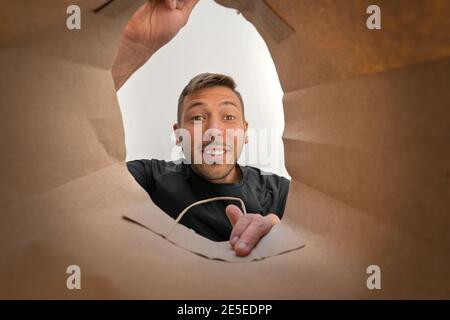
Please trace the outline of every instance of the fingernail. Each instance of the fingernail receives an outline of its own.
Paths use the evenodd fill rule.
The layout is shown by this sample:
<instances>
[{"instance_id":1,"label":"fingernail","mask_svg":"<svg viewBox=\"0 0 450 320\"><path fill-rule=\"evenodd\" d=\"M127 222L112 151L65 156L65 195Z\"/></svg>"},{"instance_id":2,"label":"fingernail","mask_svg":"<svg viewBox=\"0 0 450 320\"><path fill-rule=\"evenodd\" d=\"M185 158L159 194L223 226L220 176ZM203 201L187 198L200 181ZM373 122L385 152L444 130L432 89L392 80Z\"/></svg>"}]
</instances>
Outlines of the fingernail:
<instances>
[{"instance_id":1,"label":"fingernail","mask_svg":"<svg viewBox=\"0 0 450 320\"><path fill-rule=\"evenodd\" d=\"M239 237L238 236L234 236L231 241L231 245L234 246L234 244L238 241Z\"/></svg>"},{"instance_id":2,"label":"fingernail","mask_svg":"<svg viewBox=\"0 0 450 320\"><path fill-rule=\"evenodd\" d=\"M178 0L176 7L178 9L182 9L184 5L184 0Z\"/></svg>"},{"instance_id":3,"label":"fingernail","mask_svg":"<svg viewBox=\"0 0 450 320\"><path fill-rule=\"evenodd\" d=\"M176 9L177 4L177 0L171 0L170 4L170 8L173 10L174 9Z\"/></svg>"},{"instance_id":4,"label":"fingernail","mask_svg":"<svg viewBox=\"0 0 450 320\"><path fill-rule=\"evenodd\" d=\"M237 245L238 248L243 249L248 247L246 246L248 246L246 242L242 241L240 241Z\"/></svg>"}]
</instances>

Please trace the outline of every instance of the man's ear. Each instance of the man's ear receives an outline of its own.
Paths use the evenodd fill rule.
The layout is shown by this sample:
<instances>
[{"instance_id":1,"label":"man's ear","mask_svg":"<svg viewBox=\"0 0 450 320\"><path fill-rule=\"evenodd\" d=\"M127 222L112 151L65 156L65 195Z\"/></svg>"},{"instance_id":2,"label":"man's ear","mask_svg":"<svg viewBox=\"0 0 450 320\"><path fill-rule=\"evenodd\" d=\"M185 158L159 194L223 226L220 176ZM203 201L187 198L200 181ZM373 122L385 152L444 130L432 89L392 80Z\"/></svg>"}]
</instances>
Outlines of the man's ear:
<instances>
[{"instance_id":1,"label":"man's ear","mask_svg":"<svg viewBox=\"0 0 450 320\"><path fill-rule=\"evenodd\" d=\"M173 125L173 129L176 137L176 145L179 146L181 145L182 140L182 136L179 135L178 130L179 128L180 130L180 127L178 123L174 123Z\"/></svg>"},{"instance_id":2,"label":"man's ear","mask_svg":"<svg viewBox=\"0 0 450 320\"><path fill-rule=\"evenodd\" d=\"M244 127L245 137L244 144L247 144L248 142L248 134L247 136L248 122L246 121L244 121Z\"/></svg>"}]
</instances>

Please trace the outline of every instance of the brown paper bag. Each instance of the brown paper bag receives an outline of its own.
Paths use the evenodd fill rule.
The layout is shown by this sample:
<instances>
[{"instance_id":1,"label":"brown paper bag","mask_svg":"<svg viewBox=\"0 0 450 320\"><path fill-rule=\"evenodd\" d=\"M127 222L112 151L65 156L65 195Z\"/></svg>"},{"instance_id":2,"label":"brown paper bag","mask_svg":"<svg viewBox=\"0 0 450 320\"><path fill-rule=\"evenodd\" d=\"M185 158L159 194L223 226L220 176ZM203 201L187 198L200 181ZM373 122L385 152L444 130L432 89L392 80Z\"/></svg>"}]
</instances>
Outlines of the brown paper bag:
<instances>
[{"instance_id":1,"label":"brown paper bag","mask_svg":"<svg viewBox=\"0 0 450 320\"><path fill-rule=\"evenodd\" d=\"M133 298L184 299L415 298L450 298L449 254L450 142L449 78L450 72L449 3L441 1L377 1L382 13L382 30L367 30L365 22L370 1L257 1L217 0L220 4L237 9L256 27L266 41L276 64L283 90L286 125L284 136L287 169L292 179L283 225L307 246L301 249L244 264L219 262L215 252L208 251L211 259L193 253L122 217L159 211L127 171L122 121L110 72L120 34L128 18L143 1L76 1L83 9L83 28L76 32L67 32L64 12L71 2L46 0L38 3L21 0L0 4L1 125L0 244L0 298ZM67 270L71 264L81 268L81 290L67 290ZM375 264L381 269L381 290L369 290L367 268ZM195 239L184 228L179 234L182 239ZM195 240L198 251L208 247L202 239Z\"/></svg>"}]
</instances>

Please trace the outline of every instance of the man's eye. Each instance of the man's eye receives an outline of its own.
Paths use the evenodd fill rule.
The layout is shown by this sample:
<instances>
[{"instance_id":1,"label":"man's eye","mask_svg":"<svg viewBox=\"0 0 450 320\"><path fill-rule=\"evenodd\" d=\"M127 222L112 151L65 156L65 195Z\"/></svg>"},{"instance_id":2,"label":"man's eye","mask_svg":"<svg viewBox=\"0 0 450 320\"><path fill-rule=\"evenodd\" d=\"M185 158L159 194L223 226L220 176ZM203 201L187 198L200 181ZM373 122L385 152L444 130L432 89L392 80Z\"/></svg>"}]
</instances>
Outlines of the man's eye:
<instances>
[{"instance_id":1,"label":"man's eye","mask_svg":"<svg viewBox=\"0 0 450 320\"><path fill-rule=\"evenodd\" d=\"M196 121L201 121L205 118L204 117L200 115L196 115L192 117L191 120Z\"/></svg>"},{"instance_id":2,"label":"man's eye","mask_svg":"<svg viewBox=\"0 0 450 320\"><path fill-rule=\"evenodd\" d=\"M225 118L227 120L235 120L236 118L236 116L232 115L226 115Z\"/></svg>"}]
</instances>

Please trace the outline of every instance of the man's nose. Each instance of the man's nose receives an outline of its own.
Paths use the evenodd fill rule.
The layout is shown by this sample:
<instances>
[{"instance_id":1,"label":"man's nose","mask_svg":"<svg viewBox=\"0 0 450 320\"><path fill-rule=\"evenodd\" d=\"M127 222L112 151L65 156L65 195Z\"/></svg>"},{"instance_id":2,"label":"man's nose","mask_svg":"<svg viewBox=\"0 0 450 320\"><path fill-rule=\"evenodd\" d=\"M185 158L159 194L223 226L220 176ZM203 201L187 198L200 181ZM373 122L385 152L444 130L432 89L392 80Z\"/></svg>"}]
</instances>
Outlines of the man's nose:
<instances>
[{"instance_id":1,"label":"man's nose","mask_svg":"<svg viewBox=\"0 0 450 320\"><path fill-rule=\"evenodd\" d=\"M224 136L226 128L223 122L219 117L210 117L204 124L204 129L203 127L204 132L214 132L214 135L219 135Z\"/></svg>"}]
</instances>

